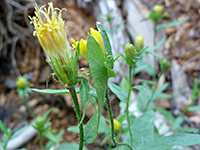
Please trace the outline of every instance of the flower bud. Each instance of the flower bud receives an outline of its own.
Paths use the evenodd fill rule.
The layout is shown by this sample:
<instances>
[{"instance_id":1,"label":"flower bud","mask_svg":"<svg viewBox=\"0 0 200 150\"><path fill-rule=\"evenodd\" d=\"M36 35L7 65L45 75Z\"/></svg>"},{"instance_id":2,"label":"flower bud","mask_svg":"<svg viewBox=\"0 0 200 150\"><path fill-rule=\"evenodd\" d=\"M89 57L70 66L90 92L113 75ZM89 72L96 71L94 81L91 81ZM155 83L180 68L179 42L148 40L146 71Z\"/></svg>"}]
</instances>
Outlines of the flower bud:
<instances>
[{"instance_id":1,"label":"flower bud","mask_svg":"<svg viewBox=\"0 0 200 150\"><path fill-rule=\"evenodd\" d=\"M30 23L34 25L35 30L33 34L35 37L36 35L38 39L46 54L48 61L51 65L55 73L59 78L63 84L66 84L73 85L76 83L77 75L77 65L71 48L68 42L67 36L66 35L64 22L62 18L61 17L61 13L63 9L62 10L53 7L53 3L51 2L48 4L49 6L47 10L43 5L40 9L36 4L35 11L36 16L32 17L28 17L32 20L31 21Z\"/></svg>"},{"instance_id":2,"label":"flower bud","mask_svg":"<svg viewBox=\"0 0 200 150\"><path fill-rule=\"evenodd\" d=\"M96 30L92 28L90 28L90 33L98 43L103 51L104 51L104 46L103 39L99 31ZM79 46L80 54L86 59L88 59L87 52L87 40L81 39L79 42ZM73 44L73 48L77 48L78 44L78 42L77 42L73 39L71 39Z\"/></svg>"},{"instance_id":3,"label":"flower bud","mask_svg":"<svg viewBox=\"0 0 200 150\"><path fill-rule=\"evenodd\" d=\"M140 35L138 35L135 40L135 43L134 43L137 50L139 51L143 49L143 47L144 37Z\"/></svg>"},{"instance_id":4,"label":"flower bud","mask_svg":"<svg viewBox=\"0 0 200 150\"><path fill-rule=\"evenodd\" d=\"M113 119L114 125L114 129L115 131L119 131L120 129L120 123L117 121L119 120Z\"/></svg>"},{"instance_id":5,"label":"flower bud","mask_svg":"<svg viewBox=\"0 0 200 150\"><path fill-rule=\"evenodd\" d=\"M171 65L166 59L162 59L160 63L161 70L164 70L170 67Z\"/></svg>"},{"instance_id":6,"label":"flower bud","mask_svg":"<svg viewBox=\"0 0 200 150\"><path fill-rule=\"evenodd\" d=\"M23 89L27 87L28 83L28 81L23 77L19 77L16 82L17 89L18 88L19 88Z\"/></svg>"},{"instance_id":7,"label":"flower bud","mask_svg":"<svg viewBox=\"0 0 200 150\"><path fill-rule=\"evenodd\" d=\"M163 7L160 5L156 5L154 6L154 10L156 13L160 13L161 14L163 10Z\"/></svg>"},{"instance_id":8,"label":"flower bud","mask_svg":"<svg viewBox=\"0 0 200 150\"><path fill-rule=\"evenodd\" d=\"M38 118L37 116L36 122L36 126L39 131L42 131L44 129L44 125L45 123L43 117L39 116Z\"/></svg>"},{"instance_id":9,"label":"flower bud","mask_svg":"<svg viewBox=\"0 0 200 150\"><path fill-rule=\"evenodd\" d=\"M132 65L134 64L135 54L135 46L134 48L133 44L127 43L125 46L125 52L127 64Z\"/></svg>"}]
</instances>

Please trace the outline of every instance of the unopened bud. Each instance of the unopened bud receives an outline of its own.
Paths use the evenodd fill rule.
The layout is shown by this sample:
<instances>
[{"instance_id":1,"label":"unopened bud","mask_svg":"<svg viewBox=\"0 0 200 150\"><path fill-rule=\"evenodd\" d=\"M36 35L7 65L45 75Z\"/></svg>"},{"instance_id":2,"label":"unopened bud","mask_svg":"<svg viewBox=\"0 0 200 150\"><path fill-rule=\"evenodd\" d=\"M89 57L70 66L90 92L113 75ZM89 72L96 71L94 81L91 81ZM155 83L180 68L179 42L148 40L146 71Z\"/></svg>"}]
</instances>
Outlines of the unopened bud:
<instances>
[{"instance_id":1,"label":"unopened bud","mask_svg":"<svg viewBox=\"0 0 200 150\"><path fill-rule=\"evenodd\" d=\"M125 52L127 64L132 65L134 64L135 54L135 46L134 48L133 44L127 43L125 46Z\"/></svg>"},{"instance_id":2,"label":"unopened bud","mask_svg":"<svg viewBox=\"0 0 200 150\"><path fill-rule=\"evenodd\" d=\"M38 130L41 131L44 129L44 121L43 117L39 116L40 117L37 117L36 121L36 125Z\"/></svg>"},{"instance_id":3,"label":"unopened bud","mask_svg":"<svg viewBox=\"0 0 200 150\"><path fill-rule=\"evenodd\" d=\"M138 35L135 40L135 46L138 51L142 50L143 48L144 37L140 35Z\"/></svg>"},{"instance_id":4,"label":"unopened bud","mask_svg":"<svg viewBox=\"0 0 200 150\"><path fill-rule=\"evenodd\" d=\"M118 120L115 119L113 120L114 124L114 129L115 131L119 131L120 127L120 122L119 124Z\"/></svg>"},{"instance_id":5,"label":"unopened bud","mask_svg":"<svg viewBox=\"0 0 200 150\"><path fill-rule=\"evenodd\" d=\"M164 70L170 67L172 65L165 59L163 59L160 63L161 70Z\"/></svg>"},{"instance_id":6,"label":"unopened bud","mask_svg":"<svg viewBox=\"0 0 200 150\"><path fill-rule=\"evenodd\" d=\"M160 5L155 5L154 7L154 11L157 13L162 13L163 9L164 8Z\"/></svg>"},{"instance_id":7,"label":"unopened bud","mask_svg":"<svg viewBox=\"0 0 200 150\"><path fill-rule=\"evenodd\" d=\"M26 87L27 87L28 83L26 79L23 77L19 77L16 82L17 87L23 89Z\"/></svg>"}]
</instances>

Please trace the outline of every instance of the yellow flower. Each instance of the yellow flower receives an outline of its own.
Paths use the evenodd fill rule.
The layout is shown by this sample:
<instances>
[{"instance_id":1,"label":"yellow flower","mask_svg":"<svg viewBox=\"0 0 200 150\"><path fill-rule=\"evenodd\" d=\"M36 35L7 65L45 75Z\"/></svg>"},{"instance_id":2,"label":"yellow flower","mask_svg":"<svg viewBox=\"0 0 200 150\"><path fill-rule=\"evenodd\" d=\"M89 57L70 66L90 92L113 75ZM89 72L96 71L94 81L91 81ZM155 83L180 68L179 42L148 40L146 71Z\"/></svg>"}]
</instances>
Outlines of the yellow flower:
<instances>
[{"instance_id":1,"label":"yellow flower","mask_svg":"<svg viewBox=\"0 0 200 150\"><path fill-rule=\"evenodd\" d=\"M115 131L119 131L120 127L120 123L117 121L119 120L113 119L114 123L114 129Z\"/></svg>"},{"instance_id":2,"label":"yellow flower","mask_svg":"<svg viewBox=\"0 0 200 150\"><path fill-rule=\"evenodd\" d=\"M162 13L163 9L164 8L160 5L155 5L154 7L154 11L157 13Z\"/></svg>"},{"instance_id":3,"label":"yellow flower","mask_svg":"<svg viewBox=\"0 0 200 150\"><path fill-rule=\"evenodd\" d=\"M139 50L143 49L143 47L144 37L140 35L139 34L136 38L135 43L134 43L137 50Z\"/></svg>"},{"instance_id":4,"label":"yellow flower","mask_svg":"<svg viewBox=\"0 0 200 150\"><path fill-rule=\"evenodd\" d=\"M17 87L20 88L25 88L27 86L27 82L26 79L22 78L24 77L19 77L16 82Z\"/></svg>"},{"instance_id":5,"label":"yellow flower","mask_svg":"<svg viewBox=\"0 0 200 150\"><path fill-rule=\"evenodd\" d=\"M103 39L99 31L96 30L92 28L90 28L90 33L95 39L99 44L102 50L104 51L104 46ZM87 40L81 39L79 42L79 46L80 54L86 59L88 59L87 52ZM71 39L73 44L73 48L77 48L78 44L78 42L77 42L73 39Z\"/></svg>"},{"instance_id":6,"label":"yellow flower","mask_svg":"<svg viewBox=\"0 0 200 150\"><path fill-rule=\"evenodd\" d=\"M30 23L34 25L35 30L33 34L33 35L37 37L41 45L46 53L49 63L52 65L54 71L58 77L59 77L63 84L72 84L72 75L69 74L69 72L73 72L74 76L75 79L77 75L77 68L72 50L68 42L67 36L66 35L64 22L62 18L61 19L61 14L63 9L54 8L52 2L51 2L47 4L49 5L47 9L46 10L45 5L39 8L36 4L35 9L35 16L33 17L28 17L32 20L31 21Z\"/></svg>"}]
</instances>

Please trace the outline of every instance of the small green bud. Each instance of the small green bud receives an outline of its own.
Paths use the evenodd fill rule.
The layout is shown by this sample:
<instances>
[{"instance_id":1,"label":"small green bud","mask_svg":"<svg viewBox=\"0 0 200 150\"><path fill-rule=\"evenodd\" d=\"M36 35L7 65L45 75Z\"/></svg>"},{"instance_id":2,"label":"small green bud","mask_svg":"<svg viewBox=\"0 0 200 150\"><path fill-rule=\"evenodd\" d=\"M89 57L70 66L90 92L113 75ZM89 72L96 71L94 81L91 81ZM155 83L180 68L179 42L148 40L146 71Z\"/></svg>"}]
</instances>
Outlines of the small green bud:
<instances>
[{"instance_id":1,"label":"small green bud","mask_svg":"<svg viewBox=\"0 0 200 150\"><path fill-rule=\"evenodd\" d=\"M166 59L162 59L160 63L161 70L164 70L170 67L171 65Z\"/></svg>"},{"instance_id":2,"label":"small green bud","mask_svg":"<svg viewBox=\"0 0 200 150\"><path fill-rule=\"evenodd\" d=\"M154 6L154 10L156 13L160 13L161 14L163 10L163 7L160 5L156 5Z\"/></svg>"},{"instance_id":3,"label":"small green bud","mask_svg":"<svg viewBox=\"0 0 200 150\"><path fill-rule=\"evenodd\" d=\"M37 117L36 121L36 125L38 130L41 131L44 129L44 125L45 123L43 117L39 116L40 117Z\"/></svg>"},{"instance_id":4,"label":"small green bud","mask_svg":"<svg viewBox=\"0 0 200 150\"><path fill-rule=\"evenodd\" d=\"M111 20L111 16L109 12L106 16L106 19L109 23Z\"/></svg>"},{"instance_id":5,"label":"small green bud","mask_svg":"<svg viewBox=\"0 0 200 150\"><path fill-rule=\"evenodd\" d=\"M134 64L135 54L135 46L134 48L133 44L127 43L125 46L125 52L127 64L132 65Z\"/></svg>"},{"instance_id":6,"label":"small green bud","mask_svg":"<svg viewBox=\"0 0 200 150\"><path fill-rule=\"evenodd\" d=\"M23 89L27 87L28 83L28 81L23 77L19 77L16 82L16 83L17 88Z\"/></svg>"},{"instance_id":7,"label":"small green bud","mask_svg":"<svg viewBox=\"0 0 200 150\"><path fill-rule=\"evenodd\" d=\"M137 50L139 51L143 49L143 47L144 37L140 35L138 35L135 40L135 43L134 43Z\"/></svg>"}]
</instances>

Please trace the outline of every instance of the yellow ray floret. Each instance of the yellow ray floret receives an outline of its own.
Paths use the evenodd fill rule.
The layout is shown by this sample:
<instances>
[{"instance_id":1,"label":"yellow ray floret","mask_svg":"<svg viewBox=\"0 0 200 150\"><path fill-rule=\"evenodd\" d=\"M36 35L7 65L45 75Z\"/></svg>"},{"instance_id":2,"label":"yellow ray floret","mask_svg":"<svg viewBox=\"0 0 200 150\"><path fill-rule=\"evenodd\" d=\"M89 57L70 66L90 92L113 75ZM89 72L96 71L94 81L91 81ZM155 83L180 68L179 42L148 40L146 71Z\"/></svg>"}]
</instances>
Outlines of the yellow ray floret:
<instances>
[{"instance_id":1,"label":"yellow ray floret","mask_svg":"<svg viewBox=\"0 0 200 150\"><path fill-rule=\"evenodd\" d=\"M73 48L77 48L79 42L79 46L80 54L86 59L88 59L87 52L87 40L82 39L78 42L77 40L77 42L73 39L71 39L71 40L73 44ZM103 51L104 51L104 46L103 39L99 31L96 30L92 28L90 28L90 33L95 39L98 43Z\"/></svg>"}]
</instances>

